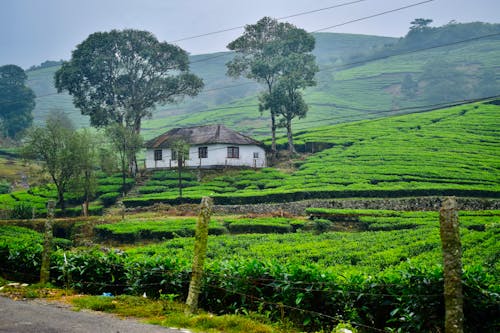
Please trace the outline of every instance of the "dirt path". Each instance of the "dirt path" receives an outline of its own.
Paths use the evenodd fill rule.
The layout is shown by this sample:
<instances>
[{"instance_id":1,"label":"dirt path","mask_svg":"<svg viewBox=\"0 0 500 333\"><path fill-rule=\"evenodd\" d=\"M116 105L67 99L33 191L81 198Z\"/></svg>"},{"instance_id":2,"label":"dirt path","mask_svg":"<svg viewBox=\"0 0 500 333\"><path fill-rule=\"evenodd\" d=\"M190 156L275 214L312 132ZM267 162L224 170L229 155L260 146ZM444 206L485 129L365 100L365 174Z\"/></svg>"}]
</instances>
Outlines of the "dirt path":
<instances>
[{"instance_id":1,"label":"dirt path","mask_svg":"<svg viewBox=\"0 0 500 333\"><path fill-rule=\"evenodd\" d=\"M89 311L81 311L77 312L73 311L67 306L57 303L48 302L40 300L20 301L15 301L5 297L0 297L0 333L101 333L188 333L191 331L185 330L171 329L158 326L139 323L137 320L125 319L121 319L112 315Z\"/></svg>"}]
</instances>

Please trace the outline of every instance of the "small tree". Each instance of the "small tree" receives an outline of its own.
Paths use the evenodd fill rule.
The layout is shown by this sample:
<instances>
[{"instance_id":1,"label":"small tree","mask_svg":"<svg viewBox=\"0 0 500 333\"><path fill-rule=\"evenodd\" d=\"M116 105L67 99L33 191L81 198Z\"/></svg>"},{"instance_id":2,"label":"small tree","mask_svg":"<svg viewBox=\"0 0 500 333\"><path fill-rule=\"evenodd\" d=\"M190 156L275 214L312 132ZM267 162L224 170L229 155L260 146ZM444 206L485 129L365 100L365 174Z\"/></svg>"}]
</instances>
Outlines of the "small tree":
<instances>
[{"instance_id":1,"label":"small tree","mask_svg":"<svg viewBox=\"0 0 500 333\"><path fill-rule=\"evenodd\" d=\"M133 170L130 167L131 163L134 159L135 155L142 147L143 141L139 134L134 131L130 128L124 127L118 124L114 124L106 128L106 134L110 141L112 147L119 158L120 164L120 168L122 175L122 186L124 190L126 187L126 179L128 175L132 175Z\"/></svg>"},{"instance_id":2,"label":"small tree","mask_svg":"<svg viewBox=\"0 0 500 333\"><path fill-rule=\"evenodd\" d=\"M0 129L2 134L7 137L14 138L32 125L33 120L32 111L35 106L35 94L26 84L27 76L22 68L15 65L6 65L0 67Z\"/></svg>"},{"instance_id":3,"label":"small tree","mask_svg":"<svg viewBox=\"0 0 500 333\"><path fill-rule=\"evenodd\" d=\"M84 217L88 215L90 201L95 195L96 189L97 187L95 173L97 162L97 143L92 134L87 128L77 133L78 145L79 143L78 151L80 164L79 167L80 176L76 180L77 190L81 191L83 195L83 211Z\"/></svg>"},{"instance_id":4,"label":"small tree","mask_svg":"<svg viewBox=\"0 0 500 333\"><path fill-rule=\"evenodd\" d=\"M71 122L64 113L56 112L51 112L47 118L45 127L34 127L28 132L23 152L25 157L36 160L41 161L45 169L49 174L53 183L56 187L58 195L58 202L61 209L64 213L66 207L64 195L68 190L71 183L78 176L81 169L80 154L80 139L75 130L72 126L66 126Z\"/></svg>"},{"instance_id":5,"label":"small tree","mask_svg":"<svg viewBox=\"0 0 500 333\"><path fill-rule=\"evenodd\" d=\"M416 96L418 89L418 82L414 81L411 75L412 74L406 74L402 82L401 87L401 94L405 97L409 99L413 98Z\"/></svg>"},{"instance_id":6,"label":"small tree","mask_svg":"<svg viewBox=\"0 0 500 333\"><path fill-rule=\"evenodd\" d=\"M264 93L261 97L259 109L274 109L277 116L281 116L280 125L286 127L287 131L289 154L297 153L293 144L292 121L295 118L304 118L309 108L303 99L300 89L316 85L314 78L319 69L315 62L315 55L304 53L298 53L292 54L283 60L281 65L282 73L275 86L274 90L270 93Z\"/></svg>"},{"instance_id":7,"label":"small tree","mask_svg":"<svg viewBox=\"0 0 500 333\"><path fill-rule=\"evenodd\" d=\"M303 99L302 94L298 91L289 87L288 88L284 85L278 85L271 95L267 94L263 94L260 99L260 105L261 109L267 109L271 107L275 109L277 114L282 117L280 120L279 125L287 129L288 148L289 154L295 154L296 150L293 143L292 120L296 117L300 119L305 117L308 110L308 106Z\"/></svg>"}]
</instances>

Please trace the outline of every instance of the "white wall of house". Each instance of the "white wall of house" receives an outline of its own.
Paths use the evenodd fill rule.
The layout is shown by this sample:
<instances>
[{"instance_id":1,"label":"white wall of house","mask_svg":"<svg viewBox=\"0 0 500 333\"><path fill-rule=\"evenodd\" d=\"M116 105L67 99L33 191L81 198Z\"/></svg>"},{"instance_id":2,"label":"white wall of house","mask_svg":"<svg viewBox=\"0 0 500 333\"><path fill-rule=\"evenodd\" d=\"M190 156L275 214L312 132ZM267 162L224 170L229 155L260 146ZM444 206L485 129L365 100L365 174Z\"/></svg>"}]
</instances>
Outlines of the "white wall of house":
<instances>
[{"instance_id":1,"label":"white wall of house","mask_svg":"<svg viewBox=\"0 0 500 333\"><path fill-rule=\"evenodd\" d=\"M266 159L265 150L261 147L254 145L241 145L219 144L213 144L209 145L201 145L191 146L189 150L189 159L186 160L185 165L189 167L243 166L258 168L262 168L266 166ZM172 151L168 147L161 150L161 160L155 160L155 149L147 149L146 156L146 168L150 169L157 168L168 168L177 167L177 160L172 160ZM228 156L228 147L237 147L238 157L232 157ZM206 147L206 157L199 158L199 147ZM231 149L231 153L235 154L235 149Z\"/></svg>"}]
</instances>

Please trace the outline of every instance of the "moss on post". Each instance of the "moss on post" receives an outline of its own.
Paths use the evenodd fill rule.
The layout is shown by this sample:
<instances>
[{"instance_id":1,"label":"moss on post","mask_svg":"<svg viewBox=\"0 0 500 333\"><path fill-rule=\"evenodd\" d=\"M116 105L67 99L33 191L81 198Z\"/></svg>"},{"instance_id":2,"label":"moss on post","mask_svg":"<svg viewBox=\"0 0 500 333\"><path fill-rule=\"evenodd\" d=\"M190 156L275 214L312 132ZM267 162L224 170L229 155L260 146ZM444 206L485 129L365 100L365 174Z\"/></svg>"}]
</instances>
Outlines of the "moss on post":
<instances>
[{"instance_id":1,"label":"moss on post","mask_svg":"<svg viewBox=\"0 0 500 333\"><path fill-rule=\"evenodd\" d=\"M196 227L195 234L194 255L192 269L192 273L188 296L186 302L187 306L186 313L193 314L197 312L198 308L198 300L201 289L202 278L203 274L203 268L207 250L208 232L208 228L212 211L213 203L213 199L208 197L203 197L201 202L200 211Z\"/></svg>"},{"instance_id":2,"label":"moss on post","mask_svg":"<svg viewBox=\"0 0 500 333\"><path fill-rule=\"evenodd\" d=\"M448 197L443 202L440 211L440 235L442 244L443 256L444 280L445 316L445 333L462 333L464 317L463 310L462 277L462 269L461 258L462 254L459 230L459 224L456 199L453 197Z\"/></svg>"},{"instance_id":3,"label":"moss on post","mask_svg":"<svg viewBox=\"0 0 500 333\"><path fill-rule=\"evenodd\" d=\"M44 240L42 256L40 275L40 283L45 284L49 282L50 274L50 258L52 246L53 230L53 226L52 228L53 223L55 203L52 199L47 204L47 213L48 217L45 223Z\"/></svg>"}]
</instances>

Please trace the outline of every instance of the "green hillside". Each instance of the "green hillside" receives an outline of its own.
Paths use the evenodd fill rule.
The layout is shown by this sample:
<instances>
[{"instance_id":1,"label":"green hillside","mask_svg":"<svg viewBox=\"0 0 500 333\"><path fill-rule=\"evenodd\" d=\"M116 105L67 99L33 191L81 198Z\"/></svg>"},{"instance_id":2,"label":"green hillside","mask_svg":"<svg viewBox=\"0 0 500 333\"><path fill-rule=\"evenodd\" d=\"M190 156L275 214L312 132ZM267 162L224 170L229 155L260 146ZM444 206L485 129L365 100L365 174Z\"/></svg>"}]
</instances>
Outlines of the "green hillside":
<instances>
[{"instance_id":1,"label":"green hillside","mask_svg":"<svg viewBox=\"0 0 500 333\"><path fill-rule=\"evenodd\" d=\"M225 75L226 71L225 65L232 57L231 51L212 54L190 56L192 71L204 79L205 85L204 92L195 98L189 98L176 105L158 106L154 118L156 120L146 125L146 134L150 125L154 129L164 126L172 127L172 116L176 119L173 123L177 125L183 125L183 119L188 118L189 125L200 121L195 115L204 110L233 103L247 97L253 97L260 89L258 85L246 79L234 80ZM73 107L70 96L66 93L58 94L53 84L53 76L58 67L56 62L56 66L41 67L34 67L28 71L29 78L28 83L38 96L37 103L34 113L36 122L42 121L50 110L56 109L68 112L79 126L88 126L88 117L80 115L79 111ZM317 44L315 54L319 63L328 64L338 61L362 50L374 49L396 39L393 38L373 36L342 34L322 33L316 34ZM248 119L253 120L259 116L253 107ZM241 119L241 114L245 110L239 110L237 117ZM255 98L251 98L252 104L256 103ZM228 87L223 89L216 89L221 87Z\"/></svg>"},{"instance_id":2,"label":"green hillside","mask_svg":"<svg viewBox=\"0 0 500 333\"><path fill-rule=\"evenodd\" d=\"M215 198L216 202L223 204L273 202L282 202L314 198L357 197L394 197L440 195L450 195L480 197L500 197L500 130L497 125L500 106L486 102L458 106L440 110L316 128L296 133L295 138L299 149L308 153L293 163L294 170L285 172L270 168L259 171L248 170L224 175L198 183L192 180L183 191L183 201L197 202L202 196L209 195ZM126 204L130 206L151 204L157 202L179 203L178 192L175 184L169 187L165 182L154 182L163 176L156 175L152 180L139 189L140 197L126 199ZM285 137L277 142L285 145Z\"/></svg>"},{"instance_id":3,"label":"green hillside","mask_svg":"<svg viewBox=\"0 0 500 333\"><path fill-rule=\"evenodd\" d=\"M319 123L326 125L385 116L392 113L407 113L409 108L420 108L434 104L497 95L500 91L500 65L498 58L500 47L500 24L475 23L449 25L430 29L424 39L410 34L402 39L373 36L327 33L314 33L317 43L315 51L320 70L317 76L318 85L305 91L305 98L310 108L306 119L294 120L294 130L300 130L314 127ZM188 126L210 123L222 123L237 130L262 138L270 136L268 114L259 114L256 94L263 88L254 82L244 79L234 80L226 76L226 63L233 57L229 51L220 53L191 56L191 70L204 79L206 89L194 98L188 98L175 105L158 106L152 119L143 122L143 134L146 140L173 127ZM88 126L88 118L83 116L72 106L71 97L66 94L57 94L53 85L53 75L58 67L37 68L28 71L30 85L38 95L34 121L40 122L50 110L61 109L69 113L80 126ZM405 79L414 84L413 91L404 86Z\"/></svg>"}]
</instances>

